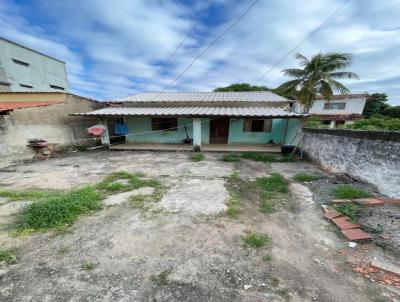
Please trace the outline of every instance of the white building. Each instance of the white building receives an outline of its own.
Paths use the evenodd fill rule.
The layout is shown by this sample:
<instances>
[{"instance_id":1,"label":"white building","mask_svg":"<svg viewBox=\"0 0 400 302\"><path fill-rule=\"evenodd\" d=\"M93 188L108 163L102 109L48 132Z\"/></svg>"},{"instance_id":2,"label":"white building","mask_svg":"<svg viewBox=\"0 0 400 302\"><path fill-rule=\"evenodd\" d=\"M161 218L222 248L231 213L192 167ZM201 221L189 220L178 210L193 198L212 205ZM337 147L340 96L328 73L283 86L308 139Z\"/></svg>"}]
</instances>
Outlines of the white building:
<instances>
[{"instance_id":1,"label":"white building","mask_svg":"<svg viewBox=\"0 0 400 302\"><path fill-rule=\"evenodd\" d=\"M345 95L335 95L329 102L321 97L317 97L317 98L312 106L309 111L309 114L315 116L319 116L325 124L329 124L330 128L334 128L340 125L353 123L355 119L356 120L362 118L362 114L368 95L366 94L349 94ZM299 112L301 111L301 107L296 103L296 111Z\"/></svg>"},{"instance_id":2,"label":"white building","mask_svg":"<svg viewBox=\"0 0 400 302\"><path fill-rule=\"evenodd\" d=\"M0 37L0 92L69 92L69 85L64 62L4 38Z\"/></svg>"}]
</instances>

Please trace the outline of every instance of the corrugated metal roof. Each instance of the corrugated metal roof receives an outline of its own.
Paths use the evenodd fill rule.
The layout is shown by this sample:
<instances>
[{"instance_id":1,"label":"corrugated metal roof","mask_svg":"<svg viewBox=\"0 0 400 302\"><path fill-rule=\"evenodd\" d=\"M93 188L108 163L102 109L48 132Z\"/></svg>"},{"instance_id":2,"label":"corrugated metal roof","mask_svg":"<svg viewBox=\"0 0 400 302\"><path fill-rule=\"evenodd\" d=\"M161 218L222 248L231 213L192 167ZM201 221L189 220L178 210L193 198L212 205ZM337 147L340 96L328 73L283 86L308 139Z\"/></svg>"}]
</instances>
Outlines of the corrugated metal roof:
<instances>
[{"instance_id":1,"label":"corrugated metal roof","mask_svg":"<svg viewBox=\"0 0 400 302\"><path fill-rule=\"evenodd\" d=\"M10 83L7 78L5 71L6 70L2 67L0 67L0 84L9 85L10 85Z\"/></svg>"},{"instance_id":2,"label":"corrugated metal roof","mask_svg":"<svg viewBox=\"0 0 400 302\"><path fill-rule=\"evenodd\" d=\"M62 102L0 102L0 111L5 111L17 109L32 107L46 106L50 105L64 103Z\"/></svg>"},{"instance_id":3,"label":"corrugated metal roof","mask_svg":"<svg viewBox=\"0 0 400 302\"><path fill-rule=\"evenodd\" d=\"M291 101L274 93L268 91L262 92L154 92L142 93L123 98L109 101L112 102L291 102Z\"/></svg>"},{"instance_id":4,"label":"corrugated metal roof","mask_svg":"<svg viewBox=\"0 0 400 302\"><path fill-rule=\"evenodd\" d=\"M232 116L243 117L247 116L252 117L299 117L305 115L287 111L281 108L259 107L108 107L86 113L75 113L70 115L91 116Z\"/></svg>"},{"instance_id":5,"label":"corrugated metal roof","mask_svg":"<svg viewBox=\"0 0 400 302\"><path fill-rule=\"evenodd\" d=\"M341 99L355 99L364 98L368 98L369 94L363 93L365 94L350 94L338 95L334 95L332 98L332 100ZM318 96L314 99L319 100L324 100L326 99L322 96Z\"/></svg>"}]
</instances>

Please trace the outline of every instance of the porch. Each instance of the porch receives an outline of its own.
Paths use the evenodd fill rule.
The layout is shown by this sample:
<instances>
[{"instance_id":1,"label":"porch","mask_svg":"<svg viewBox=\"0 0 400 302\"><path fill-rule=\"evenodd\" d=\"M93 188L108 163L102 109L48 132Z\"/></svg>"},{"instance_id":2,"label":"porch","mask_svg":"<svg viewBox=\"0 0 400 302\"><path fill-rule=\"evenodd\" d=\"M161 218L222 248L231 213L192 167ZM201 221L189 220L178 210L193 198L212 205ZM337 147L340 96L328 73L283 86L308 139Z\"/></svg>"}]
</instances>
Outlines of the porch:
<instances>
[{"instance_id":1,"label":"porch","mask_svg":"<svg viewBox=\"0 0 400 302\"><path fill-rule=\"evenodd\" d=\"M258 152L277 153L281 152L280 145L270 144L203 144L200 151L207 152ZM127 151L129 150L134 151L193 151L193 145L189 144L174 144L152 143L124 143L110 146L109 149L112 150Z\"/></svg>"}]
</instances>

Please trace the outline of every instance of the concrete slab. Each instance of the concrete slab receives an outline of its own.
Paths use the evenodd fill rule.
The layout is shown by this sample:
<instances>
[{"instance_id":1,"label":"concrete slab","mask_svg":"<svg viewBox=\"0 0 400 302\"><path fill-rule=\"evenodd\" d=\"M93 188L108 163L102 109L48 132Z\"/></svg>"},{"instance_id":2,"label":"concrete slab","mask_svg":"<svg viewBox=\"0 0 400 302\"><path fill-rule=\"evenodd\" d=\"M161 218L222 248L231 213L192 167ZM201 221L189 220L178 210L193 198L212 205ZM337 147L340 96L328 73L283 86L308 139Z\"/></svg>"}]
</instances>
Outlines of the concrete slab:
<instances>
[{"instance_id":1,"label":"concrete slab","mask_svg":"<svg viewBox=\"0 0 400 302\"><path fill-rule=\"evenodd\" d=\"M380 200L373 198L362 198L360 199L354 199L354 203L355 202L363 206L368 207L380 206L384 205L384 202Z\"/></svg>"},{"instance_id":2,"label":"concrete slab","mask_svg":"<svg viewBox=\"0 0 400 302\"><path fill-rule=\"evenodd\" d=\"M113 195L109 196L108 198L104 200L104 204L108 206L121 204L122 203L126 202L131 196L144 195L149 195L153 194L155 189L151 187L143 187L138 189Z\"/></svg>"},{"instance_id":3,"label":"concrete slab","mask_svg":"<svg viewBox=\"0 0 400 302\"><path fill-rule=\"evenodd\" d=\"M353 241L361 241L370 240L371 238L370 234L369 234L365 232L359 228L354 228L356 229L345 229L341 230L342 233L348 240Z\"/></svg>"},{"instance_id":4,"label":"concrete slab","mask_svg":"<svg viewBox=\"0 0 400 302\"><path fill-rule=\"evenodd\" d=\"M377 259L372 261L371 260L370 266L374 268L378 269L382 271L396 276L399 278L400 278L400 267L390 263Z\"/></svg>"},{"instance_id":5,"label":"concrete slab","mask_svg":"<svg viewBox=\"0 0 400 302\"><path fill-rule=\"evenodd\" d=\"M360 225L358 224L353 224L350 219L349 217L345 216L341 217L339 217L332 219L333 223L334 223L342 230L355 229L360 227Z\"/></svg>"}]
</instances>

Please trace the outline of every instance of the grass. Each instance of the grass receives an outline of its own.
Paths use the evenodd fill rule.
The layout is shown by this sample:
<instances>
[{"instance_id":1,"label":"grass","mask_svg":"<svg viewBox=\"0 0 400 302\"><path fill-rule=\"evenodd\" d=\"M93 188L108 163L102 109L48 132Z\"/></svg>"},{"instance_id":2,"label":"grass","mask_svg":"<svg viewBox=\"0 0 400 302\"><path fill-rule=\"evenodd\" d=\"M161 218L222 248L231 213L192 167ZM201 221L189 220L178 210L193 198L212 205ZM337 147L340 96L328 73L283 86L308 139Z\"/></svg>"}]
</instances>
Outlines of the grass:
<instances>
[{"instance_id":1,"label":"grass","mask_svg":"<svg viewBox=\"0 0 400 302\"><path fill-rule=\"evenodd\" d=\"M0 197L6 198L12 201L26 200L35 201L46 197L53 196L54 196L59 193L55 192L40 191L32 190L21 191L15 190L0 190Z\"/></svg>"},{"instance_id":2,"label":"grass","mask_svg":"<svg viewBox=\"0 0 400 302\"><path fill-rule=\"evenodd\" d=\"M264 213L272 213L276 211L277 203L275 200L263 200L261 203L260 207L260 211Z\"/></svg>"},{"instance_id":3,"label":"grass","mask_svg":"<svg viewBox=\"0 0 400 302\"><path fill-rule=\"evenodd\" d=\"M240 155L232 153L228 153L230 154L224 154L222 158L222 161L229 162L239 162L241 160Z\"/></svg>"},{"instance_id":4,"label":"grass","mask_svg":"<svg viewBox=\"0 0 400 302\"><path fill-rule=\"evenodd\" d=\"M344 185L337 185L331 188L331 192L334 197L340 199L350 199L363 198L370 197L370 194L364 190L359 188L354 187L350 185L342 184Z\"/></svg>"},{"instance_id":5,"label":"grass","mask_svg":"<svg viewBox=\"0 0 400 302\"><path fill-rule=\"evenodd\" d=\"M301 173L297 173L294 177L294 180L298 182L311 182L319 179L322 178L322 174L318 173L311 173L299 172Z\"/></svg>"},{"instance_id":6,"label":"grass","mask_svg":"<svg viewBox=\"0 0 400 302\"><path fill-rule=\"evenodd\" d=\"M264 262L271 262L272 260L272 255L270 254L265 254L262 259Z\"/></svg>"},{"instance_id":7,"label":"grass","mask_svg":"<svg viewBox=\"0 0 400 302\"><path fill-rule=\"evenodd\" d=\"M100 209L102 197L93 187L85 187L60 194L55 196L46 197L23 208L20 215L20 221L21 229L33 229L38 230L43 229L47 229L63 225L72 223L81 215L91 211Z\"/></svg>"},{"instance_id":8,"label":"grass","mask_svg":"<svg viewBox=\"0 0 400 302\"><path fill-rule=\"evenodd\" d=\"M258 248L263 246L268 242L270 241L270 238L266 235L258 233L250 233L250 234L243 236L242 239L244 242L245 246L248 246Z\"/></svg>"},{"instance_id":9,"label":"grass","mask_svg":"<svg viewBox=\"0 0 400 302\"><path fill-rule=\"evenodd\" d=\"M341 204L332 206L339 212L342 213L347 216L350 217L353 222L358 222L359 217L361 216L362 206L354 203L349 203L345 204Z\"/></svg>"},{"instance_id":10,"label":"grass","mask_svg":"<svg viewBox=\"0 0 400 302\"><path fill-rule=\"evenodd\" d=\"M260 211L264 213L271 213L275 212L281 200L286 199L285 194L289 193L288 183L285 178L281 175L277 173L273 173L268 177L257 178L256 183L258 187L262 189L262 195L263 199L260 205Z\"/></svg>"},{"instance_id":11,"label":"grass","mask_svg":"<svg viewBox=\"0 0 400 302\"><path fill-rule=\"evenodd\" d=\"M60 256L64 256L65 255L71 251L71 247L66 245L63 246L62 246L57 250L57 254Z\"/></svg>"},{"instance_id":12,"label":"grass","mask_svg":"<svg viewBox=\"0 0 400 302\"><path fill-rule=\"evenodd\" d=\"M241 200L239 192L239 188L241 180L237 171L234 172L234 173L229 176L227 183L227 187L229 194L229 198L226 204L227 204L228 207L226 212L229 217L236 219L238 218L240 212Z\"/></svg>"},{"instance_id":13,"label":"grass","mask_svg":"<svg viewBox=\"0 0 400 302\"><path fill-rule=\"evenodd\" d=\"M204 154L200 153L196 153L191 157L193 158L191 158L193 162L198 162L204 160L204 156L205 158Z\"/></svg>"},{"instance_id":14,"label":"grass","mask_svg":"<svg viewBox=\"0 0 400 302\"><path fill-rule=\"evenodd\" d=\"M89 261L82 261L80 266L81 270L90 271L88 270L93 270L97 265L96 263Z\"/></svg>"},{"instance_id":15,"label":"grass","mask_svg":"<svg viewBox=\"0 0 400 302\"><path fill-rule=\"evenodd\" d=\"M10 249L6 249L0 248L0 263L4 262L8 264L12 264L17 262L16 256L15 256L14 252Z\"/></svg>"},{"instance_id":16,"label":"grass","mask_svg":"<svg viewBox=\"0 0 400 302\"><path fill-rule=\"evenodd\" d=\"M161 185L157 180L151 179L143 179L144 174L140 173L136 173L132 174L124 171L119 172L115 172L108 176L101 182L96 185L96 189L100 190L106 193L112 193L116 192L129 191L143 187L157 187ZM125 184L117 181L119 180L127 180Z\"/></svg>"},{"instance_id":17,"label":"grass","mask_svg":"<svg viewBox=\"0 0 400 302\"><path fill-rule=\"evenodd\" d=\"M169 270L165 270L163 271L157 275L152 275L150 278L151 281L160 286L164 286L168 284L168 278L169 276L172 272Z\"/></svg>"}]
</instances>

